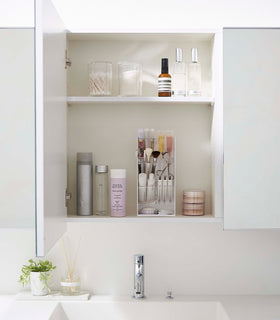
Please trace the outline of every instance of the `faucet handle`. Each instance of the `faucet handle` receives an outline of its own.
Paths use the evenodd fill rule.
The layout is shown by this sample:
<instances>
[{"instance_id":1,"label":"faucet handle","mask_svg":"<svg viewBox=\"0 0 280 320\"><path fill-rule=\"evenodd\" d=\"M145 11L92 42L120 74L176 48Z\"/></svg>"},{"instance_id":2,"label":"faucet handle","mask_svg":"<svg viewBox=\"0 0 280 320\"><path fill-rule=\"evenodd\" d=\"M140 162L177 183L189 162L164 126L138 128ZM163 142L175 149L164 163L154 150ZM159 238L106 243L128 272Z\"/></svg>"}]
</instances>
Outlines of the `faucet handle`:
<instances>
[{"instance_id":1,"label":"faucet handle","mask_svg":"<svg viewBox=\"0 0 280 320\"><path fill-rule=\"evenodd\" d=\"M134 254L134 264L144 264L144 255L140 254L136 254L135 256Z\"/></svg>"},{"instance_id":2,"label":"faucet handle","mask_svg":"<svg viewBox=\"0 0 280 320\"><path fill-rule=\"evenodd\" d=\"M169 299L173 299L174 297L172 295L172 291L167 291L167 295L166 298Z\"/></svg>"}]
</instances>

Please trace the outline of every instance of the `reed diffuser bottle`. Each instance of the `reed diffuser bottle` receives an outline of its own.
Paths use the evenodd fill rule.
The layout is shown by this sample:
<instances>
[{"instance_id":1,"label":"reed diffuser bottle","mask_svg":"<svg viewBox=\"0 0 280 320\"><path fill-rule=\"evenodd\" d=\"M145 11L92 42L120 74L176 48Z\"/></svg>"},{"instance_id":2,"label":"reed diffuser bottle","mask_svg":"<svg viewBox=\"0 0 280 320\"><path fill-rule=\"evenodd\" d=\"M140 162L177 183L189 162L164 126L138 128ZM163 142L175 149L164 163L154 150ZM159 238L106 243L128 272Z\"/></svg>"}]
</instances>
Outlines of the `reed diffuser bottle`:
<instances>
[{"instance_id":1,"label":"reed diffuser bottle","mask_svg":"<svg viewBox=\"0 0 280 320\"><path fill-rule=\"evenodd\" d=\"M168 59L166 58L162 58L161 65L161 73L158 77L158 96L161 97L170 97L171 95L171 76L168 72Z\"/></svg>"},{"instance_id":2,"label":"reed diffuser bottle","mask_svg":"<svg viewBox=\"0 0 280 320\"><path fill-rule=\"evenodd\" d=\"M67 269L67 272L65 276L61 278L61 283L60 281L62 295L70 296L79 295L80 293L80 280L79 276L75 273L75 268L79 249L81 240L81 237L79 240L78 245L76 249L75 255L72 260L70 256L70 254L69 241L65 242L63 237L60 241L60 243L61 247L65 261Z\"/></svg>"}]
</instances>

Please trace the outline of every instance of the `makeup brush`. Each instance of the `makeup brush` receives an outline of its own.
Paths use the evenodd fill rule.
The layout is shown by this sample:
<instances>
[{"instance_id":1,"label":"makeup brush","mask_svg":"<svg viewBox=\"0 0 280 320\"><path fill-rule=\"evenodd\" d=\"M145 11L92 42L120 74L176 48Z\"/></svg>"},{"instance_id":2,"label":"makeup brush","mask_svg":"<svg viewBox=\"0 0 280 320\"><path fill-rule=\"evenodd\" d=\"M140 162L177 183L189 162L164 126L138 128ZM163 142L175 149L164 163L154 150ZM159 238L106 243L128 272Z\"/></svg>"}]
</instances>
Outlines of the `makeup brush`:
<instances>
[{"instance_id":1,"label":"makeup brush","mask_svg":"<svg viewBox=\"0 0 280 320\"><path fill-rule=\"evenodd\" d=\"M153 150L151 148L147 148L146 147L145 152L147 158L147 162L150 163L151 157Z\"/></svg>"},{"instance_id":2,"label":"makeup brush","mask_svg":"<svg viewBox=\"0 0 280 320\"><path fill-rule=\"evenodd\" d=\"M157 159L159 157L160 153L160 151L153 151L152 153L152 157L155 159Z\"/></svg>"},{"instance_id":3,"label":"makeup brush","mask_svg":"<svg viewBox=\"0 0 280 320\"><path fill-rule=\"evenodd\" d=\"M159 157L160 153L159 151L153 151L152 154L153 159L152 172L153 173L155 174L155 170L157 162L157 158Z\"/></svg>"}]
</instances>

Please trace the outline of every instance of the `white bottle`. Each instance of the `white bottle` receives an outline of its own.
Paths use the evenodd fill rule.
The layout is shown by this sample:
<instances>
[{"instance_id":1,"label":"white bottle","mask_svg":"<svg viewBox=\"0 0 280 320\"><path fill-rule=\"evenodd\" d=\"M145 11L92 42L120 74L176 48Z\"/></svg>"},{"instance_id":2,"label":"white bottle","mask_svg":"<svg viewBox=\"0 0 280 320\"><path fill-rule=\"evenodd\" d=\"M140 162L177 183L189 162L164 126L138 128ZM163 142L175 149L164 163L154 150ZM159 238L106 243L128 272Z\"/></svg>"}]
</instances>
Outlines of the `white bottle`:
<instances>
[{"instance_id":1,"label":"white bottle","mask_svg":"<svg viewBox=\"0 0 280 320\"><path fill-rule=\"evenodd\" d=\"M198 52L197 48L192 48L192 61L188 66L188 95L193 96L197 96L201 95L201 66L199 62L198 61Z\"/></svg>"},{"instance_id":2,"label":"white bottle","mask_svg":"<svg viewBox=\"0 0 280 320\"><path fill-rule=\"evenodd\" d=\"M77 155L76 175L77 184L76 188L77 196L77 215L84 216L93 215L93 170L92 157L92 153L82 153L78 152Z\"/></svg>"},{"instance_id":3,"label":"white bottle","mask_svg":"<svg viewBox=\"0 0 280 320\"><path fill-rule=\"evenodd\" d=\"M182 48L176 48L176 61L174 65L174 68L172 78L172 92L173 96L185 96L186 94L186 67L185 62L183 62Z\"/></svg>"}]
</instances>

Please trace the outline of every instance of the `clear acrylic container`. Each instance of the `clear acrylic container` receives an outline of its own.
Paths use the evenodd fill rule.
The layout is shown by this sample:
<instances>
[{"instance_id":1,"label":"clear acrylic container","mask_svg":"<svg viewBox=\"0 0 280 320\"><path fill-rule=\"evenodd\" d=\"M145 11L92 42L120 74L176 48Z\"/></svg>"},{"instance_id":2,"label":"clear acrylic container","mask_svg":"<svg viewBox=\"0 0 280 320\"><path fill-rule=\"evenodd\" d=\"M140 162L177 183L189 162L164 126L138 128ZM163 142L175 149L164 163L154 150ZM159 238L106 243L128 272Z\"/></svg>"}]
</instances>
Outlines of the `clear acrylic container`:
<instances>
[{"instance_id":1,"label":"clear acrylic container","mask_svg":"<svg viewBox=\"0 0 280 320\"><path fill-rule=\"evenodd\" d=\"M112 94L112 63L103 61L105 62L100 61L102 62L93 62L89 63L89 94L92 96L107 96Z\"/></svg>"},{"instance_id":2,"label":"clear acrylic container","mask_svg":"<svg viewBox=\"0 0 280 320\"><path fill-rule=\"evenodd\" d=\"M125 62L119 62L118 65L119 87L119 95L122 96L141 96L142 94L142 68L140 64Z\"/></svg>"},{"instance_id":3,"label":"clear acrylic container","mask_svg":"<svg viewBox=\"0 0 280 320\"><path fill-rule=\"evenodd\" d=\"M156 199L156 188L155 186L149 187L151 186L143 187L139 186L138 189L138 199L139 203L147 203L154 202Z\"/></svg>"},{"instance_id":4,"label":"clear acrylic container","mask_svg":"<svg viewBox=\"0 0 280 320\"><path fill-rule=\"evenodd\" d=\"M137 162L138 167L137 182L137 216L175 216L176 196L175 143L175 138L172 130L156 131L153 129L146 128L144 129L139 129L137 143L138 148L137 155L138 153Z\"/></svg>"}]
</instances>

